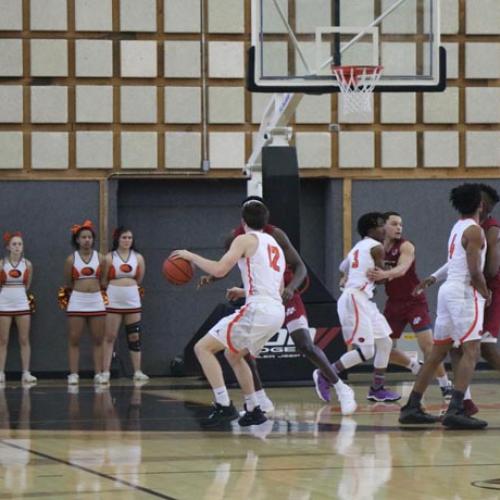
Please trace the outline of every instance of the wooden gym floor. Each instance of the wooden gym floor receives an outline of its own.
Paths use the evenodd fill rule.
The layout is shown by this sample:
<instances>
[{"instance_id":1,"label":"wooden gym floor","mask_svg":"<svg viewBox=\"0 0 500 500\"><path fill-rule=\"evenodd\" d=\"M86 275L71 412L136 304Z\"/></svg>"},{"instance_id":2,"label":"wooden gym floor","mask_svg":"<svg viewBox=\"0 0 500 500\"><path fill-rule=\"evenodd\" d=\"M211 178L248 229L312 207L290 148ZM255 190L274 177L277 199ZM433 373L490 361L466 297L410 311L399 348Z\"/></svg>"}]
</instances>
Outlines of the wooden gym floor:
<instances>
[{"instance_id":1,"label":"wooden gym floor","mask_svg":"<svg viewBox=\"0 0 500 500\"><path fill-rule=\"evenodd\" d=\"M114 381L109 390L94 389L90 382L83 381L77 392L69 393L64 381L43 381L30 389L10 381L0 392L0 499L187 499L273 499L304 500L325 498L354 499L500 499L500 387L495 373L480 374L473 387L473 395L481 410L479 415L490 423L485 431L445 431L438 425L427 428L401 429L397 421L399 404L372 404L365 401L368 383L366 376L352 377L360 409L353 417L340 417L337 404L328 407L318 400L313 387L272 388L267 391L277 406L273 418L260 426L244 429L234 423L219 431L202 431L198 420L207 413L211 392L192 379L155 379L140 388L126 380ZM426 397L426 408L438 413L443 406L437 387L433 386ZM407 395L412 387L410 382L399 381L390 386ZM232 396L238 404L241 400L238 390L231 390Z\"/></svg>"}]
</instances>

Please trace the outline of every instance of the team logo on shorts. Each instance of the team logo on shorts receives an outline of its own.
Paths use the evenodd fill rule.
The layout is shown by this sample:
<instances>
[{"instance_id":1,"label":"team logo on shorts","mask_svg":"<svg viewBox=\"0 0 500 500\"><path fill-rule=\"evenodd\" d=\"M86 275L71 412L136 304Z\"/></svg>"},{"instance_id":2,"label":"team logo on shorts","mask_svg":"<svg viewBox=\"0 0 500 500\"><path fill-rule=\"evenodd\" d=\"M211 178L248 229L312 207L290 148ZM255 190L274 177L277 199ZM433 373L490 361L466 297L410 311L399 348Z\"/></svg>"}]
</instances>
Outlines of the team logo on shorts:
<instances>
[{"instance_id":1,"label":"team logo on shorts","mask_svg":"<svg viewBox=\"0 0 500 500\"><path fill-rule=\"evenodd\" d=\"M286 315L287 317L294 314L296 312L296 308L293 306L291 307L286 308Z\"/></svg>"},{"instance_id":2,"label":"team logo on shorts","mask_svg":"<svg viewBox=\"0 0 500 500\"><path fill-rule=\"evenodd\" d=\"M418 325L420 322L421 324L422 318L419 316L418 316L414 318L412 322L413 325Z\"/></svg>"}]
</instances>

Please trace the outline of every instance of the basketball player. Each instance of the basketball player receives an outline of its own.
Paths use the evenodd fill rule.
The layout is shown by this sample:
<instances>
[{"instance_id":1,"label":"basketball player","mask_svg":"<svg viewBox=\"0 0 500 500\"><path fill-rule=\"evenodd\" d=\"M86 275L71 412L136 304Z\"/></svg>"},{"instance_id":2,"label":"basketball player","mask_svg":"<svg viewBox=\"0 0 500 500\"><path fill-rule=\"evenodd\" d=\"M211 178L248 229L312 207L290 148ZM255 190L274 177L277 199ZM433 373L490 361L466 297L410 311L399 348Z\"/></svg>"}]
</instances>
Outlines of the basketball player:
<instances>
[{"instance_id":1,"label":"basketball player","mask_svg":"<svg viewBox=\"0 0 500 500\"><path fill-rule=\"evenodd\" d=\"M0 385L5 384L5 366L10 329L14 321L17 329L21 355L22 369L22 384L32 384L38 380L29 371L31 352L30 339L31 312L27 292L31 285L33 270L32 263L23 256L23 238L20 232L4 233L6 255L0 262Z\"/></svg>"},{"instance_id":2,"label":"basketball player","mask_svg":"<svg viewBox=\"0 0 500 500\"><path fill-rule=\"evenodd\" d=\"M486 261L484 271L488 287L492 291L491 304L485 309L483 329L483 333L481 339L481 355L494 370L500 371L500 355L496 345L500 328L500 222L491 216L491 213L496 204L500 201L500 196L494 188L485 184L480 184L483 204L483 210L481 216L481 226L484 230L487 243Z\"/></svg>"},{"instance_id":3,"label":"basketball player","mask_svg":"<svg viewBox=\"0 0 500 500\"><path fill-rule=\"evenodd\" d=\"M104 331L104 323L106 312L101 290L103 275L101 271L104 265L104 259L100 253L93 249L95 241L95 231L91 220L86 220L82 225L75 224L71 229L72 235L71 241L75 251L67 257L64 267L65 286L72 290L67 308L68 324L69 330L68 349L70 373L68 377L68 384L73 387L79 384L78 368L79 362L79 347L80 339L87 323L90 330L93 346L93 357L95 372L94 383L100 384L103 364L102 354Z\"/></svg>"},{"instance_id":4,"label":"basketball player","mask_svg":"<svg viewBox=\"0 0 500 500\"><path fill-rule=\"evenodd\" d=\"M101 383L109 385L110 375L110 370L114 344L123 319L125 326L127 342L134 371L133 379L137 382L146 382L150 378L141 371L141 338L143 331L141 319L142 307L138 284L142 282L145 272L145 262L143 256L135 250L135 241L132 231L125 227L121 226L113 232L112 251L106 255L107 281L108 279L107 292L109 303L106 308L107 314L105 324L105 338L103 351L104 365Z\"/></svg>"},{"instance_id":5,"label":"basketball player","mask_svg":"<svg viewBox=\"0 0 500 500\"><path fill-rule=\"evenodd\" d=\"M385 284L385 290L388 298L384 310L384 314L391 328L394 346L403 333L405 327L409 322L416 336L417 342L426 359L431 352L433 340L430 315L426 298L424 294L413 295L413 291L420 281L416 273L415 256L415 246L409 241L402 237L403 223L401 215L396 212L385 212L384 217L386 234L384 242L385 256L385 269L373 269L368 272L368 277L375 281L387 280ZM420 368L419 362L408 357L403 351L393 348L389 362L408 368L416 375ZM436 375L444 399L451 399L452 386L448 378L443 364L440 364Z\"/></svg>"},{"instance_id":6,"label":"basketball player","mask_svg":"<svg viewBox=\"0 0 500 500\"><path fill-rule=\"evenodd\" d=\"M284 282L285 286L282 295L286 313L284 325L287 329L298 351L306 357L314 365L318 368L313 373L317 394L324 402L331 402L330 389L332 385L336 390L341 406L341 410L347 414L352 413L352 398L349 391L336 374L324 352L313 341L310 334L306 311L301 297L297 290L306 278L307 274L306 266L284 231L277 227L267 223L263 231L271 235L278 243L284 252L287 267L284 274ZM250 355L246 359L251 369L262 409L267 412L273 411L274 406L264 391L255 360ZM243 290L235 287L228 291L228 300L234 300L243 297ZM245 233L241 225L232 231L230 239ZM264 204L263 198L256 196L250 196L244 200L243 204L251 200Z\"/></svg>"},{"instance_id":7,"label":"basketball player","mask_svg":"<svg viewBox=\"0 0 500 500\"><path fill-rule=\"evenodd\" d=\"M346 344L355 348L345 354L333 365L337 372L348 369L374 357L374 371L373 380L367 399L375 401L396 401L400 399L400 395L384 388L384 381L392 346L390 338L391 330L386 318L379 312L376 305L372 300L375 283L367 277L368 271L376 267L382 268L384 257L384 249L382 243L385 237L385 223L383 214L376 212L363 214L358 221L358 232L362 239L351 250L345 260L341 263L340 269L347 277L343 291L337 303L342 330Z\"/></svg>"},{"instance_id":8,"label":"basketball player","mask_svg":"<svg viewBox=\"0 0 500 500\"><path fill-rule=\"evenodd\" d=\"M451 349L461 347L462 354L455 371L455 386L450 403L442 421L443 426L454 429L481 429L487 426L487 422L477 419L465 413L463 402L465 392L470 384L479 353L485 303L489 305L491 298L483 273L486 251L486 240L479 224L481 210L483 205L480 186L476 184L463 184L451 190L450 201L461 217L452 228L448 243L447 277L438 294L437 316L434 333L434 344L430 354L419 373L407 403L401 410L399 421L403 423L429 423L436 422L438 418L424 412L421 406L421 399L431 380L436 369Z\"/></svg>"},{"instance_id":9,"label":"basketball player","mask_svg":"<svg viewBox=\"0 0 500 500\"><path fill-rule=\"evenodd\" d=\"M221 319L195 346L195 353L213 390L215 398L213 410L205 422L205 426L216 426L238 418L239 414L230 400L224 381L222 371L215 354L223 349L244 394L245 402L245 412L238 421L241 426L258 425L267 420L258 403L251 371L243 356L249 353L256 356L264 345L282 325L285 313L281 298L285 260L283 252L273 237L263 232L269 216L267 208L261 203L250 201L243 205L242 218L246 234L236 237L228 250L219 261L212 261L186 250L178 250L172 253L174 257L185 259L216 278L225 277L237 263L240 269L246 297L246 305L229 316Z\"/></svg>"}]
</instances>

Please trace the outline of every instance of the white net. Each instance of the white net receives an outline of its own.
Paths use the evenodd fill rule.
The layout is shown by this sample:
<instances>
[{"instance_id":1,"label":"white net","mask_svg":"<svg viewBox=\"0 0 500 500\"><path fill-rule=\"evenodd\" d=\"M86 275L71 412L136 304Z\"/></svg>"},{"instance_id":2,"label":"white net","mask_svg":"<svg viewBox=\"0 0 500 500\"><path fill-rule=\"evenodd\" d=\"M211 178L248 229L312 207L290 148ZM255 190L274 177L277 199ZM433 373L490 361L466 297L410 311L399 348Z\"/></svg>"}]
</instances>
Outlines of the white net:
<instances>
[{"instance_id":1,"label":"white net","mask_svg":"<svg viewBox=\"0 0 500 500\"><path fill-rule=\"evenodd\" d=\"M381 76L383 68L382 66L338 66L332 65L331 69L339 84L340 90L343 96L344 112L348 114L363 112L367 113L371 112L371 95L375 87Z\"/></svg>"}]
</instances>

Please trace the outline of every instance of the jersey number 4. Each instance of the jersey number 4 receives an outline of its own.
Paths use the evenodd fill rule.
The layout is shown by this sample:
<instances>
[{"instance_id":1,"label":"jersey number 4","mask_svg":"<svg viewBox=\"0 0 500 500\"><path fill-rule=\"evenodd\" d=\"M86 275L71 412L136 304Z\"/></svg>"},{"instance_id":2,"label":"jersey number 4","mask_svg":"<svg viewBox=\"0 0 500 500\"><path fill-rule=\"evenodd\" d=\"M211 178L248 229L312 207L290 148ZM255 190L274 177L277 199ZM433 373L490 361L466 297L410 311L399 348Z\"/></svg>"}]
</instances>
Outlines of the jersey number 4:
<instances>
[{"instance_id":1,"label":"jersey number 4","mask_svg":"<svg viewBox=\"0 0 500 500\"><path fill-rule=\"evenodd\" d=\"M353 259L351 267L354 269L358 268L359 266L359 250L356 250L353 254Z\"/></svg>"},{"instance_id":2,"label":"jersey number 4","mask_svg":"<svg viewBox=\"0 0 500 500\"><path fill-rule=\"evenodd\" d=\"M455 249L455 241L457 236L455 233L451 241L449 249L449 258L450 260L453 256Z\"/></svg>"},{"instance_id":3,"label":"jersey number 4","mask_svg":"<svg viewBox=\"0 0 500 500\"><path fill-rule=\"evenodd\" d=\"M278 263L280 255L280 252L278 247L270 245L267 246L270 267L275 271L279 272L280 270Z\"/></svg>"}]
</instances>

